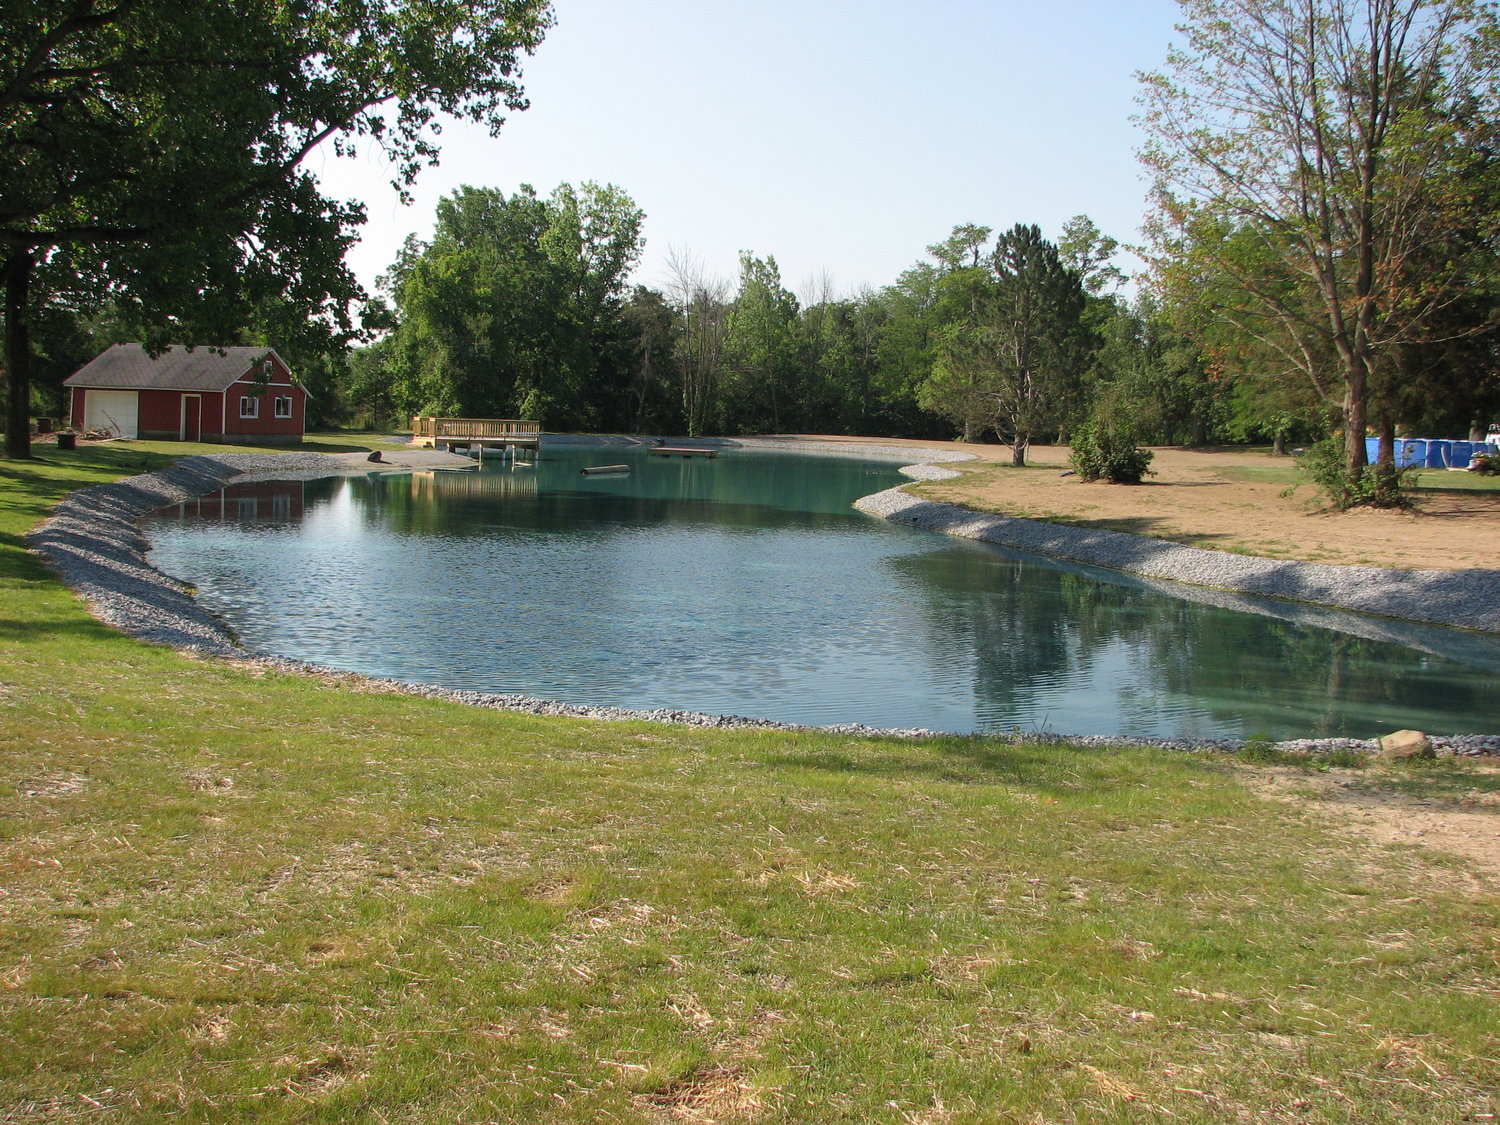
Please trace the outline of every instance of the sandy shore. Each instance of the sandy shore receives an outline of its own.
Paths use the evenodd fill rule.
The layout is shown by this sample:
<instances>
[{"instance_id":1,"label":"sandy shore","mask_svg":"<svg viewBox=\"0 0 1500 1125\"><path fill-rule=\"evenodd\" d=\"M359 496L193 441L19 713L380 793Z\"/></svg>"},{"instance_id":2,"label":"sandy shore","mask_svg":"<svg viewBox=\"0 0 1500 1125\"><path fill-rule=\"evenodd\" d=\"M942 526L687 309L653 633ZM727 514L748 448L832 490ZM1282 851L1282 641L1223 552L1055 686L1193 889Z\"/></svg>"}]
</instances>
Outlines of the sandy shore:
<instances>
[{"instance_id":1,"label":"sandy shore","mask_svg":"<svg viewBox=\"0 0 1500 1125\"><path fill-rule=\"evenodd\" d=\"M1117 531L1225 552L1279 560L1392 569L1481 570L1500 567L1500 491L1462 489L1472 480L1460 472L1426 471L1415 509L1409 511L1362 509L1339 513L1325 507L1312 485L1302 482L1291 460L1255 450L1154 448L1150 477L1136 487L1084 481L1067 473L1069 452L1065 447L1032 447L1026 469L1011 468L1009 447L938 442L905 444L949 454L959 449L972 455L954 480L921 489L924 497L995 514L1060 522L1078 527ZM840 439L818 438L818 444L838 444Z\"/></svg>"}]
</instances>

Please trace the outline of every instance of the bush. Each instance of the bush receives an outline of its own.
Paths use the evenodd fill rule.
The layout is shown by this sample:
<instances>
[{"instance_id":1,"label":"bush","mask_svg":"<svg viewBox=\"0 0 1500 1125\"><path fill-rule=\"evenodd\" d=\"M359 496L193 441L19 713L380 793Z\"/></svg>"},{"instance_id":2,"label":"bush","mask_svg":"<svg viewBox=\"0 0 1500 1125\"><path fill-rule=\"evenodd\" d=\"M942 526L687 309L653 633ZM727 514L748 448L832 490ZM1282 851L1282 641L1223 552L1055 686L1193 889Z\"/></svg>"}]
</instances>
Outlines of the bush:
<instances>
[{"instance_id":1,"label":"bush","mask_svg":"<svg viewBox=\"0 0 1500 1125\"><path fill-rule=\"evenodd\" d=\"M1085 481L1104 479L1114 483L1138 484L1148 472L1148 467L1153 457L1151 452L1138 448L1134 433L1122 426L1089 422L1079 429L1072 438L1070 461L1074 468Z\"/></svg>"},{"instance_id":2,"label":"bush","mask_svg":"<svg viewBox=\"0 0 1500 1125\"><path fill-rule=\"evenodd\" d=\"M1481 454L1473 457L1470 468L1475 472L1481 475L1493 475L1500 474L1500 454Z\"/></svg>"},{"instance_id":3,"label":"bush","mask_svg":"<svg viewBox=\"0 0 1500 1125\"><path fill-rule=\"evenodd\" d=\"M1311 446L1300 460L1299 467L1325 495L1336 509L1343 511L1357 507L1394 508L1410 508L1413 502L1407 491L1407 478L1415 466L1369 465L1357 479L1350 474L1346 461L1345 443L1340 436L1332 436Z\"/></svg>"}]
</instances>

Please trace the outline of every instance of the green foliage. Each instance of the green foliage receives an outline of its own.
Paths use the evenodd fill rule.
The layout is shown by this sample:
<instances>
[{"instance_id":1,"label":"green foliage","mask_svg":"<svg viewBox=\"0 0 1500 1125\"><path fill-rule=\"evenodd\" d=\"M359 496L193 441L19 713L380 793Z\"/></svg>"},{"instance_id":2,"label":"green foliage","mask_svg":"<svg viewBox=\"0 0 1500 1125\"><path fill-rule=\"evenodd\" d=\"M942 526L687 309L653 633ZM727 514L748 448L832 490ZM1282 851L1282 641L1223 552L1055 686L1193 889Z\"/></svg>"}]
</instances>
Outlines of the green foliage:
<instances>
[{"instance_id":1,"label":"green foliage","mask_svg":"<svg viewBox=\"0 0 1500 1125\"><path fill-rule=\"evenodd\" d=\"M935 332L935 362L919 399L923 406L953 420L971 440L987 425L1013 447L1015 464L1023 465L1030 442L1064 425L1081 398L1082 378L1094 340L1084 320L1086 296L1080 274L1063 264L1056 247L1033 225L1019 224L997 237L995 249L983 265L951 266L938 283L942 300L953 316ZM963 236L985 228L958 228L950 242L967 244Z\"/></svg>"},{"instance_id":2,"label":"green foliage","mask_svg":"<svg viewBox=\"0 0 1500 1125\"><path fill-rule=\"evenodd\" d=\"M1345 433L1431 415L1434 403L1458 403L1466 424L1497 404L1493 347L1495 200L1495 7L1461 0L1393 0L1378 4L1183 0L1182 45L1170 52L1165 72L1145 75L1145 161L1156 174L1156 214L1151 224L1159 279L1242 373L1264 385L1238 400L1240 431L1261 430L1278 414L1311 421L1308 404L1339 410ZM1357 447L1346 449L1346 482L1331 482L1338 503L1392 503L1399 497L1399 482L1387 473L1363 482Z\"/></svg>"},{"instance_id":3,"label":"green foliage","mask_svg":"<svg viewBox=\"0 0 1500 1125\"><path fill-rule=\"evenodd\" d=\"M797 400L791 384L801 370L796 327L799 309L796 297L783 287L775 257L760 259L747 252L740 253L740 284L728 318L724 357L726 378L721 385L728 414L736 420L733 429L745 432L780 432L784 408Z\"/></svg>"},{"instance_id":4,"label":"green foliage","mask_svg":"<svg viewBox=\"0 0 1500 1125\"><path fill-rule=\"evenodd\" d=\"M1125 275L1111 262L1119 248L1118 240L1102 233L1087 215L1080 214L1069 219L1064 225L1058 243L1059 254L1064 264L1079 274L1088 293L1096 297L1124 283Z\"/></svg>"},{"instance_id":5,"label":"green foliage","mask_svg":"<svg viewBox=\"0 0 1500 1125\"><path fill-rule=\"evenodd\" d=\"M1201 445L1225 432L1222 424L1224 387L1205 358L1200 341L1189 336L1154 298L1142 294L1131 306L1114 297L1091 297L1085 317L1101 344L1094 353L1091 374L1092 410L1097 415L1127 419L1140 440L1155 444Z\"/></svg>"},{"instance_id":6,"label":"green foliage","mask_svg":"<svg viewBox=\"0 0 1500 1125\"><path fill-rule=\"evenodd\" d=\"M1292 755L1278 749L1273 740L1263 734L1256 734L1246 740L1237 755L1244 761L1259 764L1286 764L1292 760Z\"/></svg>"},{"instance_id":7,"label":"green foliage","mask_svg":"<svg viewBox=\"0 0 1500 1125\"><path fill-rule=\"evenodd\" d=\"M1342 436L1334 436L1313 444L1298 461L1298 469L1314 483L1333 507L1341 511L1359 507L1392 508L1409 508L1413 504L1409 492L1409 479L1414 467L1399 467L1387 464L1368 465L1357 475L1349 470L1345 441Z\"/></svg>"},{"instance_id":8,"label":"green foliage","mask_svg":"<svg viewBox=\"0 0 1500 1125\"><path fill-rule=\"evenodd\" d=\"M1500 474L1500 453L1494 454L1481 454L1471 459L1470 469L1480 475L1486 476Z\"/></svg>"},{"instance_id":9,"label":"green foliage","mask_svg":"<svg viewBox=\"0 0 1500 1125\"><path fill-rule=\"evenodd\" d=\"M1281 749L1269 738L1261 733L1248 738L1237 754L1241 761L1258 765L1278 765L1293 766L1309 772L1325 772L1330 769L1358 770L1368 767L1371 761L1370 755L1357 750L1333 749L1323 752L1290 751Z\"/></svg>"},{"instance_id":10,"label":"green foliage","mask_svg":"<svg viewBox=\"0 0 1500 1125\"><path fill-rule=\"evenodd\" d=\"M437 157L435 120L440 112L499 128L507 111L524 108L518 60L537 46L552 17L546 0L313 0L291 5L275 0L174 0L173 4L43 0L6 6L0 36L0 145L9 157L0 189L0 261L7 279L7 343L10 398L24 400L29 382L28 314L82 290L122 308L148 346L225 340L260 313L273 317L278 346L309 346L353 331L350 310L361 290L343 260L363 209L326 198L302 161L325 142L344 154L366 145L382 151L402 188ZM14 434L14 411L7 422L7 451L15 457L29 452Z\"/></svg>"},{"instance_id":11,"label":"green foliage","mask_svg":"<svg viewBox=\"0 0 1500 1125\"><path fill-rule=\"evenodd\" d=\"M463 187L439 201L432 242L409 242L390 273L400 323L387 346L368 363L378 364L396 412L486 417L527 417L551 428L587 428L599 422L601 404L622 398L629 376L618 342L626 332L622 311L627 275L642 251L642 211L616 186L586 183L578 190L565 183L544 200L527 184L508 197L496 189Z\"/></svg>"},{"instance_id":12,"label":"green foliage","mask_svg":"<svg viewBox=\"0 0 1500 1125\"><path fill-rule=\"evenodd\" d=\"M1076 430L1071 439L1070 463L1084 481L1106 480L1112 483L1139 484L1148 473L1154 453L1138 448L1133 430L1123 424L1091 420Z\"/></svg>"}]
</instances>

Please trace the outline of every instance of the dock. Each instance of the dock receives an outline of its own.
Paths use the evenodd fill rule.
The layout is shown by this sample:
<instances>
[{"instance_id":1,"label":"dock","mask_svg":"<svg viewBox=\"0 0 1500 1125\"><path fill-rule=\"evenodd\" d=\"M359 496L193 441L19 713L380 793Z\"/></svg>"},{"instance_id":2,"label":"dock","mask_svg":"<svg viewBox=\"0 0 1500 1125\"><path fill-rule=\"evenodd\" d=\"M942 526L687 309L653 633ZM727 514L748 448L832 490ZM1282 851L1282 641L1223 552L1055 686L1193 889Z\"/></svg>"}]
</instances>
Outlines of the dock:
<instances>
[{"instance_id":1,"label":"dock","mask_svg":"<svg viewBox=\"0 0 1500 1125\"><path fill-rule=\"evenodd\" d=\"M713 458L717 456L719 452L718 448L698 447L653 446L648 448L648 454L667 457L675 456L688 457L702 457Z\"/></svg>"},{"instance_id":2,"label":"dock","mask_svg":"<svg viewBox=\"0 0 1500 1125\"><path fill-rule=\"evenodd\" d=\"M476 452L482 464L486 449L498 449L503 457L508 454L514 458L520 449L540 449L541 423L527 420L412 416L413 441L422 445L450 451Z\"/></svg>"}]
</instances>

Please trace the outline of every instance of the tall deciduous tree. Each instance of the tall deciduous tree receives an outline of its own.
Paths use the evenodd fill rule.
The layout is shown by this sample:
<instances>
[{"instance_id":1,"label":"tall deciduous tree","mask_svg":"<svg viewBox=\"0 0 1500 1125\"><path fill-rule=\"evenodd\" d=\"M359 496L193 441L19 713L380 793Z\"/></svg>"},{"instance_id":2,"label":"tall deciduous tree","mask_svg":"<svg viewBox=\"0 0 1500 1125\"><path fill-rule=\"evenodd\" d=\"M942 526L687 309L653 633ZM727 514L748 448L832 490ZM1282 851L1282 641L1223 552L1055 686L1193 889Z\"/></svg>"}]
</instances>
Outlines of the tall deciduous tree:
<instances>
[{"instance_id":1,"label":"tall deciduous tree","mask_svg":"<svg viewBox=\"0 0 1500 1125\"><path fill-rule=\"evenodd\" d=\"M1080 274L1085 288L1089 294L1097 296L1122 285L1126 279L1125 274L1112 262L1120 247L1118 240L1101 232L1095 223L1086 215L1080 213L1064 223L1058 245L1059 256L1066 265Z\"/></svg>"},{"instance_id":2,"label":"tall deciduous tree","mask_svg":"<svg viewBox=\"0 0 1500 1125\"><path fill-rule=\"evenodd\" d=\"M28 456L29 311L47 297L34 287L39 263L62 265L132 303L158 345L189 324L226 335L243 321L245 309L281 306L295 311L284 326L349 325L348 307L361 291L341 259L363 210L325 198L301 162L325 141L342 153L367 144L383 150L402 189L437 155L437 114L473 119L497 131L507 111L524 108L518 60L537 46L552 17L547 0L215 0L32 0L5 6L0 21L0 150L6 154L6 174L0 178L0 267L6 289L7 456Z\"/></svg>"},{"instance_id":3,"label":"tall deciduous tree","mask_svg":"<svg viewBox=\"0 0 1500 1125\"><path fill-rule=\"evenodd\" d=\"M700 261L687 252L674 249L668 255L668 298L675 308L680 324L675 357L679 377L683 417L688 435L696 436L708 431L721 414L722 369L729 319L729 285L722 279L709 273Z\"/></svg>"},{"instance_id":4,"label":"tall deciduous tree","mask_svg":"<svg viewBox=\"0 0 1500 1125\"><path fill-rule=\"evenodd\" d=\"M1493 116L1492 75L1478 47L1494 31L1491 5L1459 0L1182 0L1184 45L1169 55L1166 72L1143 75L1148 141L1142 157L1157 173L1158 250L1164 261L1207 258L1208 272L1228 280L1215 311L1303 374L1342 414L1348 474L1357 481L1365 464L1365 434L1372 377L1385 351L1420 335L1467 284L1461 264L1429 260L1421 271L1410 268L1422 249L1472 213L1451 195L1470 157L1463 122Z\"/></svg>"},{"instance_id":5,"label":"tall deciduous tree","mask_svg":"<svg viewBox=\"0 0 1500 1125\"><path fill-rule=\"evenodd\" d=\"M904 274L902 280L920 284L923 279L932 281L932 323L927 341L932 350L924 377L918 389L918 401L922 408L945 418L959 428L965 441L976 441L993 422L993 409L981 389L993 369L977 344L994 286L992 259L985 246L994 228L975 224L956 225L947 240L926 247L937 266L921 264Z\"/></svg>"},{"instance_id":6,"label":"tall deciduous tree","mask_svg":"<svg viewBox=\"0 0 1500 1125\"><path fill-rule=\"evenodd\" d=\"M748 252L740 253L741 279L729 317L726 354L731 380L728 397L739 427L753 432L780 431L783 405L796 402L791 384L797 359L795 331L799 307L795 296L783 287L775 257L758 258Z\"/></svg>"},{"instance_id":7,"label":"tall deciduous tree","mask_svg":"<svg viewBox=\"0 0 1500 1125\"><path fill-rule=\"evenodd\" d=\"M400 322L391 345L391 361L400 399L412 409L426 412L521 416L555 426L593 425L601 399L620 397L600 367L606 343L623 330L619 322L627 275L640 254L642 213L620 188L587 183L578 189L564 183L545 200L526 184L507 198L500 190L463 187L440 200L432 243L409 243L391 271Z\"/></svg>"}]
</instances>

